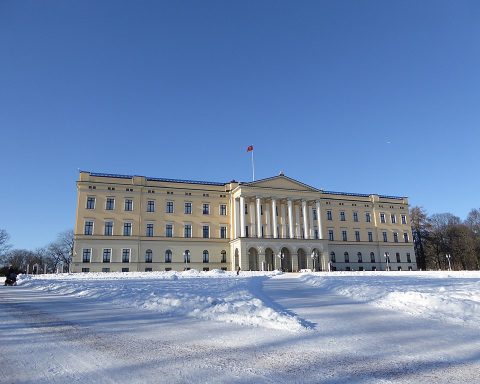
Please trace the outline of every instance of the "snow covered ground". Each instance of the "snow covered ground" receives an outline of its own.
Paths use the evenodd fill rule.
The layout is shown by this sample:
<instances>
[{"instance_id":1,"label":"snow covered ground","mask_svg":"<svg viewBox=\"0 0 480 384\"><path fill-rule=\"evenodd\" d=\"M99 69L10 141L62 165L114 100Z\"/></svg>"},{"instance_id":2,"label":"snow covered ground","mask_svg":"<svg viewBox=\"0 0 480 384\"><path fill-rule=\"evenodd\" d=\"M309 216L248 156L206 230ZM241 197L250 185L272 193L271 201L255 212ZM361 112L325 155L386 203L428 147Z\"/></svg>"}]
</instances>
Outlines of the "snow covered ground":
<instances>
[{"instance_id":1,"label":"snow covered ground","mask_svg":"<svg viewBox=\"0 0 480 384\"><path fill-rule=\"evenodd\" d=\"M348 272L291 274L243 272L238 276L234 273L217 271L205 272L126 273L22 276L17 287L0 287L1 383L69 383L73 382L120 383L275 383L466 383L479 382L480 360L480 272Z\"/></svg>"}]
</instances>

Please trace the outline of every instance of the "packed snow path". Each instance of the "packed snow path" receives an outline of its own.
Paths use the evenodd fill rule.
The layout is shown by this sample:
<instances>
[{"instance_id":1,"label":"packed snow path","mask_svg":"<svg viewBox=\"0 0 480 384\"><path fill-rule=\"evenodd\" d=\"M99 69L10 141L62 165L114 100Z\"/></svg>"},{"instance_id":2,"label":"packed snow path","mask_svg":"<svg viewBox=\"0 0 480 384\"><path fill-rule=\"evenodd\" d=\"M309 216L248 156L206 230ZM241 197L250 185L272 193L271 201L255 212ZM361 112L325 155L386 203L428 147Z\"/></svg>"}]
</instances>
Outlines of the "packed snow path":
<instances>
[{"instance_id":1,"label":"packed snow path","mask_svg":"<svg viewBox=\"0 0 480 384\"><path fill-rule=\"evenodd\" d=\"M276 383L471 383L478 382L480 367L480 335L477 329L426 320L379 308L338 295L321 286L316 286L291 275L247 278L249 289L268 307L286 317L297 316L303 327L303 331L234 324L190 317L177 313L167 314L110 303L99 299L47 292L29 287L0 287L0 335L3 350L0 355L1 383ZM135 281L135 290L152 283Z\"/></svg>"}]
</instances>

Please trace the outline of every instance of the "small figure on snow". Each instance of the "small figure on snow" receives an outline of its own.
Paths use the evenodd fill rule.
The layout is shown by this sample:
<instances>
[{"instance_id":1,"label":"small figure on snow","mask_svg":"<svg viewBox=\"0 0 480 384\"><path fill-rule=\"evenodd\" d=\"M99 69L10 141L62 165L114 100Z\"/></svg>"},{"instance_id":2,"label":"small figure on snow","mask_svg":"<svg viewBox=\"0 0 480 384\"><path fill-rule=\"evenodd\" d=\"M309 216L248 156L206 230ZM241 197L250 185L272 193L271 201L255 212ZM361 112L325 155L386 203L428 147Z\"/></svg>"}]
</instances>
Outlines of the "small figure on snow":
<instances>
[{"instance_id":1,"label":"small figure on snow","mask_svg":"<svg viewBox=\"0 0 480 384\"><path fill-rule=\"evenodd\" d=\"M237 275L239 275L241 269L240 266L237 266Z\"/></svg>"},{"instance_id":2,"label":"small figure on snow","mask_svg":"<svg viewBox=\"0 0 480 384\"><path fill-rule=\"evenodd\" d=\"M12 286L16 285L16 281L17 275L15 272L14 268L11 266L10 266L8 271L6 275L5 286L10 285L8 286Z\"/></svg>"}]
</instances>

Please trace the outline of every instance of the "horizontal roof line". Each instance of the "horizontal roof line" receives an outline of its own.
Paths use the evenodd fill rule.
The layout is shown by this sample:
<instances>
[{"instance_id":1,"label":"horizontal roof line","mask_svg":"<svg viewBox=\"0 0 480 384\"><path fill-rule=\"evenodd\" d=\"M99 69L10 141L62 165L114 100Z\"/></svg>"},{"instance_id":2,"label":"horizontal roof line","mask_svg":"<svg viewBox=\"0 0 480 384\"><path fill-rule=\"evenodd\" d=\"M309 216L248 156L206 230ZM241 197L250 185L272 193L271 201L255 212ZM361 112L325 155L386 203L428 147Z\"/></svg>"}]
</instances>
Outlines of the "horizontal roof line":
<instances>
[{"instance_id":1,"label":"horizontal roof line","mask_svg":"<svg viewBox=\"0 0 480 384\"><path fill-rule=\"evenodd\" d=\"M205 181L186 180L178 179L162 178L144 177L149 181L173 182L177 183L200 184L208 185L223 186L228 183L211 182ZM108 177L115 178L130 179L136 176L132 175L125 175L105 173L99 173L84 171L79 172L88 172L91 176L100 177ZM142 177L144 176L139 176Z\"/></svg>"}]
</instances>

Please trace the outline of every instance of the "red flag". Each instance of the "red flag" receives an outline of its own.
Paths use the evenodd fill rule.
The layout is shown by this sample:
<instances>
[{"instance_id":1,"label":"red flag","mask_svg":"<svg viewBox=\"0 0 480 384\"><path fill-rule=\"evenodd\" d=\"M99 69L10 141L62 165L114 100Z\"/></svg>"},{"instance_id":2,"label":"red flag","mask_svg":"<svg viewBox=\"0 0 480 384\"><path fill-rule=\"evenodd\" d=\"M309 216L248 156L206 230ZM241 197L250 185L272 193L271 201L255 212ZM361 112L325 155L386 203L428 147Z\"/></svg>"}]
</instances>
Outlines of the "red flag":
<instances>
[{"instance_id":1,"label":"red flag","mask_svg":"<svg viewBox=\"0 0 480 384\"><path fill-rule=\"evenodd\" d=\"M247 152L253 151L254 147L253 149L253 145L251 145L247 147Z\"/></svg>"}]
</instances>

